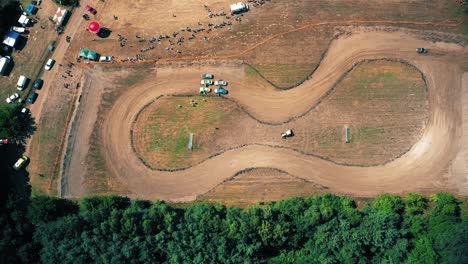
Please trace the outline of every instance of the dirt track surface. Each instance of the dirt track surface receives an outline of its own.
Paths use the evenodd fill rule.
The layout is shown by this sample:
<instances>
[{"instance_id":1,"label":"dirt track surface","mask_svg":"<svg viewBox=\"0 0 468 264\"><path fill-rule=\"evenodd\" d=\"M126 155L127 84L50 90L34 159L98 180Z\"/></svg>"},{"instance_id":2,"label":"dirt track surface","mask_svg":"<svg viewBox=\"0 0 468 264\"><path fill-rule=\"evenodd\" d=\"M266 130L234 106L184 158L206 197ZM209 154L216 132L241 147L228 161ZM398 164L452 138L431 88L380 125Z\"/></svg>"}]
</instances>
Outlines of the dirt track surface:
<instances>
[{"instance_id":1,"label":"dirt track surface","mask_svg":"<svg viewBox=\"0 0 468 264\"><path fill-rule=\"evenodd\" d=\"M192 92L193 86L168 86L175 79L194 84L200 78L197 69L158 69L156 75L157 82L146 82L126 91L115 103L103 125L102 135L104 151L109 169L123 181L136 196L151 199L161 199L175 201L189 201L208 191L240 170L253 167L267 167L279 169L307 180L327 187L333 192L366 196L376 195L382 192L399 193L411 191L427 191L448 190L466 194L467 171L462 169L455 178L451 172L451 163L459 151L463 131L461 98L463 69L456 63L465 59L468 51L459 45L426 42L402 33L361 32L348 36L344 36L333 42L327 54L312 78L297 88L286 91L277 91L271 88L251 86L244 81L242 67L214 68L217 72L232 77L233 92L229 95L240 104L254 117L265 122L280 123L302 114L314 106L339 79L348 70L355 64L365 59L387 58L402 59L419 68L425 76L429 91L430 118L423 136L405 155L383 166L371 167L354 167L342 166L320 159L304 155L290 150L253 145L225 152L189 169L176 172L163 172L150 170L137 158L129 142L131 125L140 109L161 94ZM414 47L428 47L432 52L428 55L417 55ZM211 70L205 67L199 71Z\"/></svg>"}]
</instances>

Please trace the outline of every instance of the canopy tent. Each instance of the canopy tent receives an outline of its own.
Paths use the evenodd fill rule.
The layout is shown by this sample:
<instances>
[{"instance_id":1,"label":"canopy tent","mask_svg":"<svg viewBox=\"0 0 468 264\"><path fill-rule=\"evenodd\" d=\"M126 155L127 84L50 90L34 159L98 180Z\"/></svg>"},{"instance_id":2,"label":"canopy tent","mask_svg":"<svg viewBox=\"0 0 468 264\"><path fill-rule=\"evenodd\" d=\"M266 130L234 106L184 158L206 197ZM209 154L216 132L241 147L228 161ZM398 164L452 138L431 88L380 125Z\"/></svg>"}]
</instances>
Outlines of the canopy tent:
<instances>
[{"instance_id":1,"label":"canopy tent","mask_svg":"<svg viewBox=\"0 0 468 264\"><path fill-rule=\"evenodd\" d=\"M62 9L59 7L56 12L53 18L54 23L58 24L56 25L61 25L68 11L69 10L63 9Z\"/></svg>"},{"instance_id":2,"label":"canopy tent","mask_svg":"<svg viewBox=\"0 0 468 264\"><path fill-rule=\"evenodd\" d=\"M19 33L13 31L9 31L5 36L3 41L3 45L4 44L13 48L15 45L17 40L19 39L20 35Z\"/></svg>"},{"instance_id":3,"label":"canopy tent","mask_svg":"<svg viewBox=\"0 0 468 264\"><path fill-rule=\"evenodd\" d=\"M30 14L36 14L38 9L37 8L34 4L31 3L26 7L25 12L26 12Z\"/></svg>"},{"instance_id":4,"label":"canopy tent","mask_svg":"<svg viewBox=\"0 0 468 264\"><path fill-rule=\"evenodd\" d=\"M79 57L90 60L97 61L99 57L97 53L97 52L90 50L82 48L81 47Z\"/></svg>"}]
</instances>

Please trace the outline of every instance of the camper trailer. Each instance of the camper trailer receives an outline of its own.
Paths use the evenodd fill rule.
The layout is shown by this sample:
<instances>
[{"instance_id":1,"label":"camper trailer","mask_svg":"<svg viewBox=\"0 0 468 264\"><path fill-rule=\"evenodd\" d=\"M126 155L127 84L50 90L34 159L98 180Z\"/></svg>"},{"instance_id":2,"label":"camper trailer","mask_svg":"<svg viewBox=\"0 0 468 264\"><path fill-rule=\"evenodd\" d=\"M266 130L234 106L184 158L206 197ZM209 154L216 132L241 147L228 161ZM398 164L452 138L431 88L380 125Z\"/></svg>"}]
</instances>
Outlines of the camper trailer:
<instances>
[{"instance_id":1,"label":"camper trailer","mask_svg":"<svg viewBox=\"0 0 468 264\"><path fill-rule=\"evenodd\" d=\"M5 57L0 57L0 75L4 75L3 74L8 66L11 59L11 57L7 56Z\"/></svg>"},{"instance_id":2,"label":"camper trailer","mask_svg":"<svg viewBox=\"0 0 468 264\"><path fill-rule=\"evenodd\" d=\"M240 2L230 5L231 13L234 14L239 14L245 12L247 12L249 10L249 6L247 4Z\"/></svg>"},{"instance_id":3,"label":"camper trailer","mask_svg":"<svg viewBox=\"0 0 468 264\"><path fill-rule=\"evenodd\" d=\"M31 20L27 17L27 13L23 13L18 20L19 23L24 27L28 26Z\"/></svg>"}]
</instances>

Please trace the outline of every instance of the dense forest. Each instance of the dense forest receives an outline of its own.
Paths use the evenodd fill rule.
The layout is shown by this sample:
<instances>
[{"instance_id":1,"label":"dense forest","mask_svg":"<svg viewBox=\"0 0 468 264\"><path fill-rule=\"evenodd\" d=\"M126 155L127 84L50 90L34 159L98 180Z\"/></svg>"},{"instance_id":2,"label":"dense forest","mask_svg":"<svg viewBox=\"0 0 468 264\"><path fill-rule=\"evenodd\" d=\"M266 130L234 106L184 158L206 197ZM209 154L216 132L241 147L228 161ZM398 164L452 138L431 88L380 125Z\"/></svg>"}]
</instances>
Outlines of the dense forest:
<instances>
[{"instance_id":1,"label":"dense forest","mask_svg":"<svg viewBox=\"0 0 468 264\"><path fill-rule=\"evenodd\" d=\"M0 226L0 263L7 263L224 263L468 263L468 216L460 213L460 202L450 193L438 193L428 199L418 194L412 193L403 198L385 193L361 209L357 209L353 199L328 194L303 198L292 198L272 203L256 205L244 210L238 208L200 203L177 207L160 201L131 200L125 197L113 196L89 197L78 202L44 196L29 198L26 184L14 184L2 185L1 205ZM11 180L22 175L12 174L1 178Z\"/></svg>"}]
</instances>

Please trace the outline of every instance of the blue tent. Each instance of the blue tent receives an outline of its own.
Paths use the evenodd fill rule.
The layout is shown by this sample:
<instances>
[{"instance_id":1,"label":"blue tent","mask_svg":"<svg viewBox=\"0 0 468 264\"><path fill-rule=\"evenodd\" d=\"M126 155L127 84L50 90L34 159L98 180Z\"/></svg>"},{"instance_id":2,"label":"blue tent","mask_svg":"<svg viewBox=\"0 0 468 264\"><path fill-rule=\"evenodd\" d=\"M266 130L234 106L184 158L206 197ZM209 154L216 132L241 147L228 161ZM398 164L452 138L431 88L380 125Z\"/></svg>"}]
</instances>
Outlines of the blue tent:
<instances>
[{"instance_id":1,"label":"blue tent","mask_svg":"<svg viewBox=\"0 0 468 264\"><path fill-rule=\"evenodd\" d=\"M13 48L15 45L17 40L19 39L20 35L19 33L13 31L9 31L5 36L3 41L3 45L4 44Z\"/></svg>"},{"instance_id":2,"label":"blue tent","mask_svg":"<svg viewBox=\"0 0 468 264\"><path fill-rule=\"evenodd\" d=\"M31 3L26 7L25 12L26 12L30 14L34 14L38 12L36 11L38 10L36 6L33 4Z\"/></svg>"}]
</instances>

